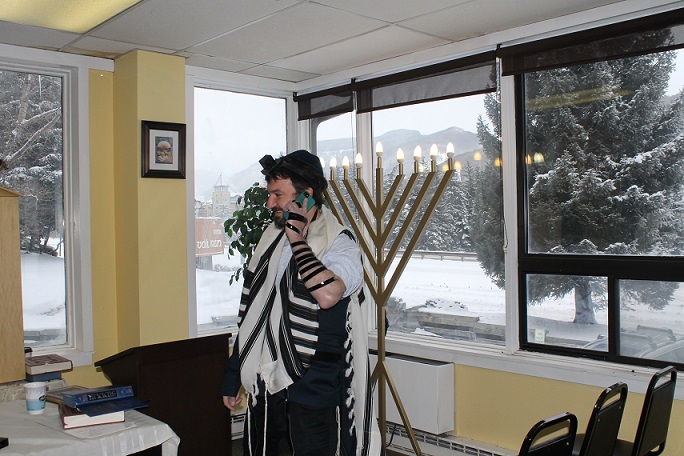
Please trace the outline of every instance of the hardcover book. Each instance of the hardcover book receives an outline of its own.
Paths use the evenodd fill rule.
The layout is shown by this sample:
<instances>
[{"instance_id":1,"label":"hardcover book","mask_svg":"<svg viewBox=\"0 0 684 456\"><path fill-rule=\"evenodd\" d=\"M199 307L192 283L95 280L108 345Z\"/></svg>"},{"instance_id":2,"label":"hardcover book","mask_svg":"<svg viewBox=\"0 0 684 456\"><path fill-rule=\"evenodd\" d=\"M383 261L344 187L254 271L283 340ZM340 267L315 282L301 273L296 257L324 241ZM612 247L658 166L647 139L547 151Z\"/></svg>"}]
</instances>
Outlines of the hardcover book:
<instances>
[{"instance_id":1,"label":"hardcover book","mask_svg":"<svg viewBox=\"0 0 684 456\"><path fill-rule=\"evenodd\" d=\"M137 399L133 395L133 390L131 386L111 386L109 387L104 387L85 389L79 388L74 391L66 391L61 393L61 397L64 404L70 407L75 408L84 413L90 416L98 416L103 414L147 407L146 403Z\"/></svg>"},{"instance_id":2,"label":"hardcover book","mask_svg":"<svg viewBox=\"0 0 684 456\"><path fill-rule=\"evenodd\" d=\"M113 412L137 409L147 407L146 403L134 397L125 397L123 398L110 400L81 405L77 409L83 412L90 416L96 416L104 414L108 414Z\"/></svg>"},{"instance_id":3,"label":"hardcover book","mask_svg":"<svg viewBox=\"0 0 684 456\"><path fill-rule=\"evenodd\" d=\"M95 416L90 416L76 409L69 407L62 403L59 406L59 413L63 423L64 429L70 429L87 426L123 422L125 419L125 411L116 411Z\"/></svg>"},{"instance_id":4,"label":"hardcover book","mask_svg":"<svg viewBox=\"0 0 684 456\"><path fill-rule=\"evenodd\" d=\"M38 355L25 358L25 369L27 374L36 375L51 372L63 371L72 369L73 366L72 361L62 356L55 354L47 354L45 355Z\"/></svg>"},{"instance_id":5,"label":"hardcover book","mask_svg":"<svg viewBox=\"0 0 684 456\"><path fill-rule=\"evenodd\" d=\"M54 372L48 372L40 374L33 375L27 373L25 377L27 382L48 382L52 380L62 379L61 371L56 371Z\"/></svg>"},{"instance_id":6,"label":"hardcover book","mask_svg":"<svg viewBox=\"0 0 684 456\"><path fill-rule=\"evenodd\" d=\"M131 386L111 386L109 387L104 387L92 388L74 392L75 393L64 393L63 396L64 403L68 406L75 408L83 405L90 404L124 398L131 397L133 396L133 390Z\"/></svg>"},{"instance_id":7,"label":"hardcover book","mask_svg":"<svg viewBox=\"0 0 684 456\"><path fill-rule=\"evenodd\" d=\"M82 386L74 385L60 388L48 389L46 393L46 400L53 403L59 404L64 403L64 394L75 394L87 390L88 388Z\"/></svg>"}]
</instances>

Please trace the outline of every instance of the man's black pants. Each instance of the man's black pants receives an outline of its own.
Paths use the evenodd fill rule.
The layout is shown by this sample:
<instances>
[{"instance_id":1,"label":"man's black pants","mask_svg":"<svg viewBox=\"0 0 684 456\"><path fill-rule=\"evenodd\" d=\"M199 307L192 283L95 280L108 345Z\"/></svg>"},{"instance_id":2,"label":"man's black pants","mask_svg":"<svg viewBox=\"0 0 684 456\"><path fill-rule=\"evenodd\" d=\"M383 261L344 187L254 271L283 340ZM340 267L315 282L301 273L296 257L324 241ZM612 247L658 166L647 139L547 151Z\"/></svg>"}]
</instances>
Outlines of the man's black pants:
<instances>
[{"instance_id":1,"label":"man's black pants","mask_svg":"<svg viewBox=\"0 0 684 456\"><path fill-rule=\"evenodd\" d=\"M259 396L254 407L250 402L250 431L245 424L243 444L243 456L263 455L265 409L269 415L266 424L266 456L277 456L290 446L295 456L335 456L338 447L339 427L336 407L317 408L289 402L278 396L269 396L266 404L263 396ZM251 436L251 453L248 443ZM346 453L341 449L341 455Z\"/></svg>"}]
</instances>

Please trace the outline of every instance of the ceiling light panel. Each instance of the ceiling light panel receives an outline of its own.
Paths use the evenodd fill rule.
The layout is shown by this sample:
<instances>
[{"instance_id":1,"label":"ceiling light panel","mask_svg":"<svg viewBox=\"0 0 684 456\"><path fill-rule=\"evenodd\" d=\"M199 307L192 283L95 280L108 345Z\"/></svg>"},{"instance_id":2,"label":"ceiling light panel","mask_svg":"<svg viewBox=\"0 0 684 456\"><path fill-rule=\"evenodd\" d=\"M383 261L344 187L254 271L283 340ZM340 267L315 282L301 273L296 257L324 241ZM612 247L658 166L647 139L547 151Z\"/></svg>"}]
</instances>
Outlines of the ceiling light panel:
<instances>
[{"instance_id":1,"label":"ceiling light panel","mask_svg":"<svg viewBox=\"0 0 684 456\"><path fill-rule=\"evenodd\" d=\"M22 24L78 33L84 33L138 2L140 0L3 0L0 10L0 20Z\"/></svg>"}]
</instances>

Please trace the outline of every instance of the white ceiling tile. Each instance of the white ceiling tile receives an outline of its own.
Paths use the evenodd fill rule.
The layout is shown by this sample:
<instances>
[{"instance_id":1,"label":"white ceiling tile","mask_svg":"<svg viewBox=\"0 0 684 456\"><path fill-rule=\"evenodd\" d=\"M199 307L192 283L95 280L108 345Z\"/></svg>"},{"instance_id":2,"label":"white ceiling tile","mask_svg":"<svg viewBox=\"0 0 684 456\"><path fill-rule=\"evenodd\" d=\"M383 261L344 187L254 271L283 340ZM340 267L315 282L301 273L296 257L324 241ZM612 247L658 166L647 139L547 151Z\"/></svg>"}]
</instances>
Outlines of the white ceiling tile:
<instances>
[{"instance_id":1,"label":"white ceiling tile","mask_svg":"<svg viewBox=\"0 0 684 456\"><path fill-rule=\"evenodd\" d=\"M257 63L265 63L358 35L383 26L383 22L358 16L331 8L311 3L304 3L284 11L277 15L257 22L201 45L188 49L204 54Z\"/></svg>"},{"instance_id":2,"label":"white ceiling tile","mask_svg":"<svg viewBox=\"0 0 684 456\"><path fill-rule=\"evenodd\" d=\"M521 26L616 2L617 0L574 0L552 1L526 0L472 0L466 3L435 13L404 21L399 24L407 27L455 41L459 41L470 38ZM483 15L483 10L490 13Z\"/></svg>"},{"instance_id":3,"label":"white ceiling tile","mask_svg":"<svg viewBox=\"0 0 684 456\"><path fill-rule=\"evenodd\" d=\"M316 77L320 76L320 74L316 74L288 69L280 68L267 65L258 65L240 73L246 74L291 82L299 82Z\"/></svg>"},{"instance_id":4,"label":"white ceiling tile","mask_svg":"<svg viewBox=\"0 0 684 456\"><path fill-rule=\"evenodd\" d=\"M8 44L54 50L59 49L81 36L74 33L60 31L39 27L23 25L7 22L0 21L0 43Z\"/></svg>"},{"instance_id":5,"label":"white ceiling tile","mask_svg":"<svg viewBox=\"0 0 684 456\"><path fill-rule=\"evenodd\" d=\"M129 43L86 36L70 44L70 47L75 49L84 50L90 49L98 52L111 54L115 56L135 50L142 50L170 54L174 52L173 50L165 49L156 47L137 45Z\"/></svg>"},{"instance_id":6,"label":"white ceiling tile","mask_svg":"<svg viewBox=\"0 0 684 456\"><path fill-rule=\"evenodd\" d=\"M467 2L472 0L374 0L370 1L366 0L317 0L318 3L337 8L343 10L393 23L440 10L446 8L462 3Z\"/></svg>"},{"instance_id":7,"label":"white ceiling tile","mask_svg":"<svg viewBox=\"0 0 684 456\"><path fill-rule=\"evenodd\" d=\"M253 0L237 2L222 0L145 0L92 33L96 37L180 50L196 44L296 4L297 0Z\"/></svg>"},{"instance_id":8,"label":"white ceiling tile","mask_svg":"<svg viewBox=\"0 0 684 456\"><path fill-rule=\"evenodd\" d=\"M447 41L396 26L388 26L383 29L295 56L277 61L271 64L281 67L316 73L326 74L409 53L446 44Z\"/></svg>"},{"instance_id":9,"label":"white ceiling tile","mask_svg":"<svg viewBox=\"0 0 684 456\"><path fill-rule=\"evenodd\" d=\"M186 60L187 65L233 72L239 72L254 66L253 64L226 59L217 58L198 54L191 54Z\"/></svg>"}]
</instances>

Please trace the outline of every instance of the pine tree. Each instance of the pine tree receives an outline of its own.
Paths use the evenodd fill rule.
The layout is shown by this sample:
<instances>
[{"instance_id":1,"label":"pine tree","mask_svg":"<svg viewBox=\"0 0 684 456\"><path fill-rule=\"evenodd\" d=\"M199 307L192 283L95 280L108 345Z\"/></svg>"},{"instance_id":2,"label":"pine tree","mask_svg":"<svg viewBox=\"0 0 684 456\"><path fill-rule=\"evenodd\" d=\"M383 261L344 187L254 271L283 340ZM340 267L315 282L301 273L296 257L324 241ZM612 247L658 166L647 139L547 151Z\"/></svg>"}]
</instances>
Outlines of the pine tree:
<instances>
[{"instance_id":1,"label":"pine tree","mask_svg":"<svg viewBox=\"0 0 684 456\"><path fill-rule=\"evenodd\" d=\"M22 247L30 251L36 249L44 251L51 231L61 224L61 220L57 220L57 214L61 214L62 196L62 140L61 79L57 77L10 71L0 71L0 157L6 165L6 169L0 171L0 184L24 195L20 200L20 227Z\"/></svg>"},{"instance_id":2,"label":"pine tree","mask_svg":"<svg viewBox=\"0 0 684 456\"><path fill-rule=\"evenodd\" d=\"M674 52L666 52L525 74L527 171L529 247L530 253L642 255L679 255L684 253L682 220L684 140L684 102L681 92L670 105L663 102L669 76L673 69ZM594 310L607 304L591 300L595 296L604 296L605 280L593 277L533 275L528 277L528 298L532 304L551 298L560 298L571 292L575 295L575 323L595 323ZM646 303L652 308L660 309L669 302L676 285L670 283L625 281L621 289L621 301L623 305L630 301ZM502 239L481 238L476 241L499 245ZM489 274L496 274L495 266L484 264ZM478 131L484 144L488 131ZM499 204L495 198L489 198L488 204Z\"/></svg>"},{"instance_id":3,"label":"pine tree","mask_svg":"<svg viewBox=\"0 0 684 456\"><path fill-rule=\"evenodd\" d=\"M505 269L504 265L505 249L503 214L503 187L501 171L501 151L499 107L499 103L494 95L488 94L485 98L485 111L490 119L493 130L479 117L477 124L477 133L483 148L483 167L475 169L469 166L466 170L466 179L470 184L469 192L472 203L470 229L473 246L478 258L480 265L484 271L498 287L505 288Z\"/></svg>"}]
</instances>

